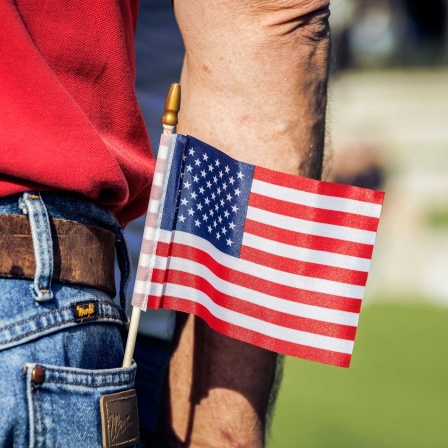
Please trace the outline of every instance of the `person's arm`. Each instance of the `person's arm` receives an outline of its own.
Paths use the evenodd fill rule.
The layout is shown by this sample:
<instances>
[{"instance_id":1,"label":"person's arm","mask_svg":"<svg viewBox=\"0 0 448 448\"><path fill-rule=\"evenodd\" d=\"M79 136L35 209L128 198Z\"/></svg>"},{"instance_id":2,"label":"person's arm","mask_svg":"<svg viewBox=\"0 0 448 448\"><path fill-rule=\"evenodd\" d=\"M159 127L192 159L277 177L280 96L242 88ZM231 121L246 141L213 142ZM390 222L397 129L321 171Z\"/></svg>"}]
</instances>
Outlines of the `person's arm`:
<instances>
[{"instance_id":1,"label":"person's arm","mask_svg":"<svg viewBox=\"0 0 448 448\"><path fill-rule=\"evenodd\" d=\"M182 101L178 132L195 136L240 160L285 172L316 178L320 178L322 167L330 41L328 22L328 0L264 0L252 1L230 0L176 0L173 5L186 48L186 55L181 79ZM213 331L200 319L189 317L170 365L169 385L169 424L172 430L171 445L166 439L163 446L222 447L260 447L264 445L265 419L270 391L274 381L276 357L274 353L228 338Z\"/></svg>"}]
</instances>

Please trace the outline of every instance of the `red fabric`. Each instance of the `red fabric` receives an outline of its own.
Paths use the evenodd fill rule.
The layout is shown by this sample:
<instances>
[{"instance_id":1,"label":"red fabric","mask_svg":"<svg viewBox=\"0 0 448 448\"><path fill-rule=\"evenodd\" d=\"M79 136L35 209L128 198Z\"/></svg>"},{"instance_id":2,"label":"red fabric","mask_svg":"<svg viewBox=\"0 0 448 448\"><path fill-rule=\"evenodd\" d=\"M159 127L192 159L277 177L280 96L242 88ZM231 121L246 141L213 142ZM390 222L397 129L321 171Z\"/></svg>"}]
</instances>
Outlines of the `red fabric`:
<instances>
[{"instance_id":1,"label":"red fabric","mask_svg":"<svg viewBox=\"0 0 448 448\"><path fill-rule=\"evenodd\" d=\"M134 37L138 4L136 0L34 0L0 1L0 197L30 190L70 191L84 195L109 208L123 224L144 213L147 206L154 165L150 144L134 91L135 72Z\"/></svg>"}]
</instances>

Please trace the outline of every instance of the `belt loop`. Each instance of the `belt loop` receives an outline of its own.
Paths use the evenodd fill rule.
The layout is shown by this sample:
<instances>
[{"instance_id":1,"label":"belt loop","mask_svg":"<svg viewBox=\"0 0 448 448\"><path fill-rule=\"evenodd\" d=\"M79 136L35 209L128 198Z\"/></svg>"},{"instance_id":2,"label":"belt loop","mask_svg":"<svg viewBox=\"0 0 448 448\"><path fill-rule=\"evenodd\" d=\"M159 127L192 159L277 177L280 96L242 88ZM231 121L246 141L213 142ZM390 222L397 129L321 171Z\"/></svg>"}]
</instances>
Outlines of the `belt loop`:
<instances>
[{"instance_id":1,"label":"belt loop","mask_svg":"<svg viewBox=\"0 0 448 448\"><path fill-rule=\"evenodd\" d=\"M35 300L40 301L46 301L53 298L53 294L51 290L51 280L53 272L53 248L49 218L46 208L39 193L28 192L23 194L23 197L19 199L19 207L26 216L27 214L30 224L34 251L36 266L34 281L30 288Z\"/></svg>"},{"instance_id":2,"label":"belt loop","mask_svg":"<svg viewBox=\"0 0 448 448\"><path fill-rule=\"evenodd\" d=\"M127 246L122 229L119 226L116 230L116 248L118 265L120 270L120 286L119 290L121 311L123 322L128 325L129 319L127 315L127 288L129 283L131 270L131 260Z\"/></svg>"}]
</instances>

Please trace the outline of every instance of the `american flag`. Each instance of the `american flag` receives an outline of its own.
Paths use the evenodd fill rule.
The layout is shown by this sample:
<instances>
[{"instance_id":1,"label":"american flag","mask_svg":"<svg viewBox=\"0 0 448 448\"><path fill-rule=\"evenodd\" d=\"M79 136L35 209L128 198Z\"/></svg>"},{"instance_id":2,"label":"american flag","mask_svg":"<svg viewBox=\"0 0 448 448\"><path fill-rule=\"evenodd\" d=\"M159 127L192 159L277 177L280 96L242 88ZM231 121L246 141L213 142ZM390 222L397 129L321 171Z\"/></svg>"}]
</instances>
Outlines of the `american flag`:
<instances>
[{"instance_id":1,"label":"american flag","mask_svg":"<svg viewBox=\"0 0 448 448\"><path fill-rule=\"evenodd\" d=\"M349 366L384 194L377 191L313 180L282 173L237 161L218 150L192 137L176 135L162 138L151 197L132 304L142 309L163 307L194 314L201 317L214 329L226 335L283 354L344 367Z\"/></svg>"}]
</instances>

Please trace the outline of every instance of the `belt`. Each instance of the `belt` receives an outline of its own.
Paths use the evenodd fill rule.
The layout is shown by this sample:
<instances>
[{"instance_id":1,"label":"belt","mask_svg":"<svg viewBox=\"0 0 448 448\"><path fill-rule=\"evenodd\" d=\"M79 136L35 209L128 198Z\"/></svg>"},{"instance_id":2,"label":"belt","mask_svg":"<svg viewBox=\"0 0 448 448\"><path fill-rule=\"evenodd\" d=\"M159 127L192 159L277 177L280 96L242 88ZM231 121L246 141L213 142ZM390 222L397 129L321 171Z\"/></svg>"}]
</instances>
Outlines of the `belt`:
<instances>
[{"instance_id":1,"label":"belt","mask_svg":"<svg viewBox=\"0 0 448 448\"><path fill-rule=\"evenodd\" d=\"M115 295L114 267L115 241L115 236L113 232L97 227L61 219L50 219L50 223L53 243L53 252L54 262L52 279L57 282L75 284L99 289L113 296ZM30 223L26 216L18 215L0 215L0 277L7 278L34 279L36 267Z\"/></svg>"}]
</instances>

